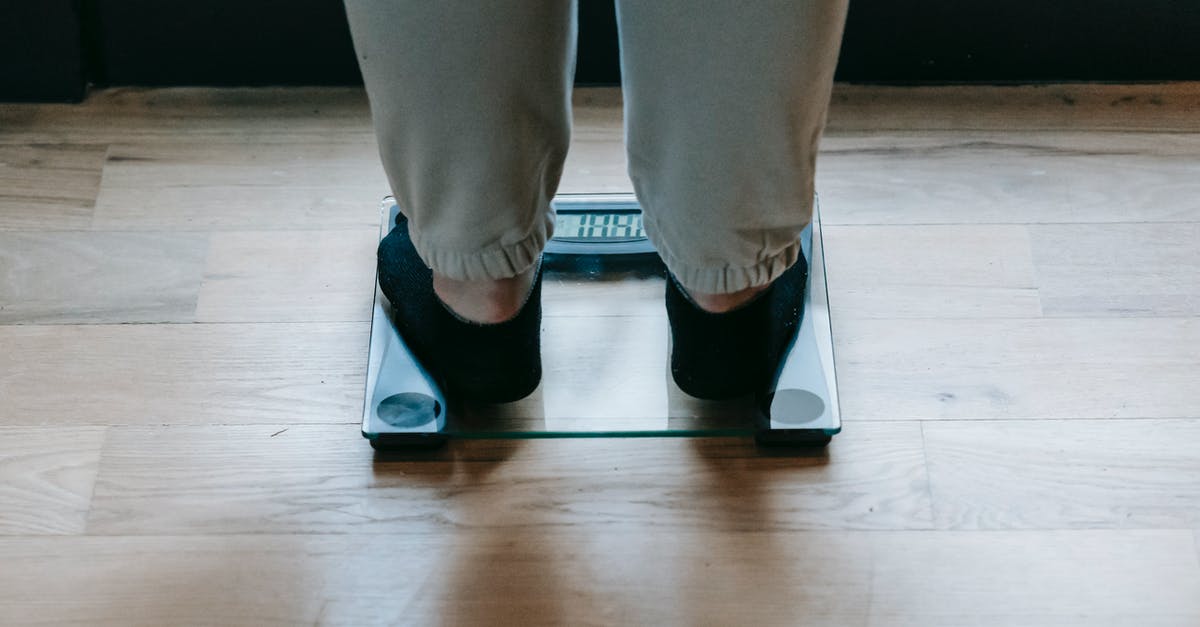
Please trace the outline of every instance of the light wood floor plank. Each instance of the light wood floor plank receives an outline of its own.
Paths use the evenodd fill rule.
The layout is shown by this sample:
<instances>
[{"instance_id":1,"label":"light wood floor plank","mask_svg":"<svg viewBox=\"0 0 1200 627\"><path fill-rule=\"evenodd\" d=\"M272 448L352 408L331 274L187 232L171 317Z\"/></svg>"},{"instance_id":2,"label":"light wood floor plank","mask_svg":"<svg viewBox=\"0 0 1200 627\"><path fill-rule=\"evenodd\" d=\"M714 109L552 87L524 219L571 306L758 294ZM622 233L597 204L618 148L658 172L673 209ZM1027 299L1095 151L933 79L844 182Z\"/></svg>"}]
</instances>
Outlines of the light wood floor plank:
<instances>
[{"instance_id":1,"label":"light wood floor plank","mask_svg":"<svg viewBox=\"0 0 1200 627\"><path fill-rule=\"evenodd\" d=\"M87 227L99 189L107 146L103 144L60 143L52 144L22 144L8 145L0 143L0 231L30 229L78 229ZM0 138L5 133L0 123Z\"/></svg>"},{"instance_id":2,"label":"light wood floor plank","mask_svg":"<svg viewBox=\"0 0 1200 627\"><path fill-rule=\"evenodd\" d=\"M824 229L825 253L831 314L834 320L849 318L1020 318L1041 316L1041 307L1027 229L1022 225L930 225L926 226L831 226Z\"/></svg>"},{"instance_id":3,"label":"light wood floor plank","mask_svg":"<svg viewBox=\"0 0 1200 627\"><path fill-rule=\"evenodd\" d=\"M1186 557L1175 552L1186 552L1185 532L1176 531L1075 531L902 534L906 554L898 559L878 559L873 574L872 625L1118 625L1141 624L1183 626L1200 620L1200 580ZM896 536L876 537L877 546L896 542Z\"/></svg>"},{"instance_id":4,"label":"light wood floor plank","mask_svg":"<svg viewBox=\"0 0 1200 627\"><path fill-rule=\"evenodd\" d=\"M100 229L155 226L170 229L271 227L278 228L360 226L367 215L377 225L378 200L389 193L374 141L346 141L314 143L299 150L294 143L277 143L256 134L234 140L230 138L196 139L185 145L175 146L152 142L112 145L104 173L104 181L96 202L94 227ZM262 203L261 210L252 203Z\"/></svg>"},{"instance_id":5,"label":"light wood floor plank","mask_svg":"<svg viewBox=\"0 0 1200 627\"><path fill-rule=\"evenodd\" d=\"M103 191L118 190L135 191L149 187L202 186L223 186L230 185L283 187L293 185L316 187L381 187L385 180L377 149L373 142L349 141L309 145L300 150L293 143L268 141L259 136L250 136L234 140L229 138L197 139L185 145L175 146L152 143L111 145L104 173ZM112 200L101 198L100 206Z\"/></svg>"},{"instance_id":6,"label":"light wood floor plank","mask_svg":"<svg viewBox=\"0 0 1200 627\"><path fill-rule=\"evenodd\" d=\"M0 573L0 622L19 624L156 625L166 624L301 625L472 625L739 624L741 620L770 625L865 625L871 551L865 544L822 534L706 534L581 532L569 530L538 533L516 530L502 533L474 531L452 536L234 536L195 538L84 538L57 547L0 540L0 558L17 568ZM817 564L829 564L820 578L812 575ZM757 584L750 573L769 574Z\"/></svg>"},{"instance_id":7,"label":"light wood floor plank","mask_svg":"<svg viewBox=\"0 0 1200 627\"><path fill-rule=\"evenodd\" d=\"M873 616L867 624L871 627L960 627L964 625L994 627L1125 627L1131 624L1147 627L1191 627L1197 619L1191 615L1175 613L1150 613L1152 609L1147 608L1145 612L1102 614L1084 611L1069 615L1060 613L1022 613L1018 611L983 615L976 613L914 614L904 615L888 614Z\"/></svg>"},{"instance_id":8,"label":"light wood floor plank","mask_svg":"<svg viewBox=\"0 0 1200 627\"><path fill-rule=\"evenodd\" d=\"M84 231L54 232L0 232L0 324L61 323L110 323L185 322L193 320L208 243L205 234L88 232Z\"/></svg>"},{"instance_id":9,"label":"light wood floor plank","mask_svg":"<svg viewBox=\"0 0 1200 627\"><path fill-rule=\"evenodd\" d=\"M1030 227L1043 307L1049 316L1131 316L1144 317L1167 316L1200 316L1200 222L1170 224L1035 225Z\"/></svg>"},{"instance_id":10,"label":"light wood floor plank","mask_svg":"<svg viewBox=\"0 0 1200 627\"><path fill-rule=\"evenodd\" d=\"M823 156L843 156L854 154L882 156L886 155L909 154L920 157L930 157L943 150L1021 150L1037 156L1088 157L1108 157L1118 161L1125 157L1167 157L1190 158L1196 156L1200 147L1200 127L1173 132L1150 129L1137 131L1103 131L1082 126L1075 129L1039 130L1014 125L1003 129L979 129L955 128L908 130L879 127L875 129L849 130L827 129L821 144Z\"/></svg>"},{"instance_id":11,"label":"light wood floor plank","mask_svg":"<svg viewBox=\"0 0 1200 627\"><path fill-rule=\"evenodd\" d=\"M345 423L361 420L368 326L362 323L281 324L245 324L0 326L0 425L57 425L65 429L81 425L275 423Z\"/></svg>"},{"instance_id":12,"label":"light wood floor plank","mask_svg":"<svg viewBox=\"0 0 1200 627\"><path fill-rule=\"evenodd\" d=\"M1078 129L1117 131L1194 132L1200 129L1200 86L1193 82L1137 85L1110 85L1088 84L1017 86L908 86L839 85L834 89L829 125L833 131L917 130L924 131L943 129L1035 130Z\"/></svg>"},{"instance_id":13,"label":"light wood floor plank","mask_svg":"<svg viewBox=\"0 0 1200 627\"><path fill-rule=\"evenodd\" d=\"M925 446L938 525L949 528L1200 528L1200 419L1193 420L1027 421L924 423Z\"/></svg>"},{"instance_id":14,"label":"light wood floor plank","mask_svg":"<svg viewBox=\"0 0 1200 627\"><path fill-rule=\"evenodd\" d=\"M1029 419L1098 418L1194 418L1200 405L1200 389L1194 384L1200 368L1200 318L1121 319L1060 319L867 320L833 319L843 416L848 420Z\"/></svg>"},{"instance_id":15,"label":"light wood floor plank","mask_svg":"<svg viewBox=\"0 0 1200 627\"><path fill-rule=\"evenodd\" d=\"M83 103L75 105L35 104L8 104L0 106L0 143L54 143L77 138L86 138L102 143L154 141L178 145L182 136L190 140L212 137L245 137L250 135L303 144L326 141L344 141L350 133L365 139L372 132L366 94L361 87L285 88L234 88L220 89L187 87L164 89L121 87L93 91Z\"/></svg>"},{"instance_id":16,"label":"light wood floor plank","mask_svg":"<svg viewBox=\"0 0 1200 627\"><path fill-rule=\"evenodd\" d=\"M1037 140L1026 130L993 140L951 134L938 146L931 146L929 138L910 139L886 134L869 143L859 138L851 147L838 149L839 139L831 138L821 156L817 182L826 224L916 224L1200 221L1200 147L1194 142L1172 146L1172 139L1165 140L1168 150L1148 145L1141 135L1126 145L1121 135L1104 135L1107 147L1096 146L1097 138L1077 139L1064 135L1054 144Z\"/></svg>"},{"instance_id":17,"label":"light wood floor plank","mask_svg":"<svg viewBox=\"0 0 1200 627\"><path fill-rule=\"evenodd\" d=\"M595 126L576 120L562 178L558 189L559 193L633 193L633 187L627 172L627 161L621 128L621 119L617 108L613 113L615 119L595 121Z\"/></svg>"},{"instance_id":18,"label":"light wood floor plank","mask_svg":"<svg viewBox=\"0 0 1200 627\"><path fill-rule=\"evenodd\" d=\"M73 428L58 426L27 428L0 426L0 535L76 534L83 533L96 477L105 431L104 427L85 427Z\"/></svg>"},{"instance_id":19,"label":"light wood floor plank","mask_svg":"<svg viewBox=\"0 0 1200 627\"><path fill-rule=\"evenodd\" d=\"M375 275L375 251L378 239L378 226L357 230L305 231L219 231L211 235L203 283L199 290L196 319L201 322L273 322L370 321Z\"/></svg>"},{"instance_id":20,"label":"light wood floor plank","mask_svg":"<svg viewBox=\"0 0 1200 627\"><path fill-rule=\"evenodd\" d=\"M571 527L750 530L927 528L931 523L918 424L856 424L853 437L836 442L825 456L755 456L752 442L738 439L617 439L466 443L417 461L381 458L373 463L367 443L358 438L357 426L246 426L113 428L105 451L88 530L95 534L328 533L450 532L456 529L498 529Z\"/></svg>"},{"instance_id":21,"label":"light wood floor plank","mask_svg":"<svg viewBox=\"0 0 1200 627\"><path fill-rule=\"evenodd\" d=\"M1196 529L1194 534L1195 536L1195 541L1196 555L1198 563L1200 563L1200 528Z\"/></svg>"},{"instance_id":22,"label":"light wood floor plank","mask_svg":"<svg viewBox=\"0 0 1200 627\"><path fill-rule=\"evenodd\" d=\"M92 224L93 228L132 231L163 231L285 229L377 229L380 220L379 203L388 192L385 185L346 187L299 185L279 186L231 183L207 185L147 186L136 188L105 188L100 197L101 206Z\"/></svg>"},{"instance_id":23,"label":"light wood floor plank","mask_svg":"<svg viewBox=\"0 0 1200 627\"><path fill-rule=\"evenodd\" d=\"M18 624L153 625L206 623L227 625L548 624L980 625L1121 625L1190 626L1200 619L1200 569L1187 558L1192 539L1187 531L1022 532L1018 533L830 532L776 533L557 530L469 530L453 535L320 536L90 537L61 539L0 539L0 558L11 567L0 572L0 622Z\"/></svg>"}]
</instances>

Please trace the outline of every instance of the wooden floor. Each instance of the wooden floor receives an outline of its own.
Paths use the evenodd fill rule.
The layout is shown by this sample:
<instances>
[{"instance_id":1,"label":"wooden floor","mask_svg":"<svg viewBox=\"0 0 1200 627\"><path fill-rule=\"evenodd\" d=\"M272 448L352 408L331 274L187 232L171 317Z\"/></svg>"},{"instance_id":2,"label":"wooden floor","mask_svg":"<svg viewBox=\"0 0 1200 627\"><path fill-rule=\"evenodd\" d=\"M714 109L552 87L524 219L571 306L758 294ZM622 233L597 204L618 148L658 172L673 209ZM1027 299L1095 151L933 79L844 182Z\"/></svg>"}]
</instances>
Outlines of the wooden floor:
<instances>
[{"instance_id":1,"label":"wooden floor","mask_svg":"<svg viewBox=\"0 0 1200 627\"><path fill-rule=\"evenodd\" d=\"M528 624L987 626L1200 626L1200 84L1015 88L837 88L819 168L833 319L845 429L824 454L781 456L735 439L556 440L463 443L410 459L377 459L359 435L379 198L386 193L363 94L351 89L103 90L81 105L0 105L0 624L211 625ZM605 295L562 286L547 299L546 361L560 415L656 415L666 411L665 326L658 286ZM626 190L618 96L602 89L577 94L576 133L562 191ZM578 332L599 325L634 330L616 352Z\"/></svg>"}]
</instances>

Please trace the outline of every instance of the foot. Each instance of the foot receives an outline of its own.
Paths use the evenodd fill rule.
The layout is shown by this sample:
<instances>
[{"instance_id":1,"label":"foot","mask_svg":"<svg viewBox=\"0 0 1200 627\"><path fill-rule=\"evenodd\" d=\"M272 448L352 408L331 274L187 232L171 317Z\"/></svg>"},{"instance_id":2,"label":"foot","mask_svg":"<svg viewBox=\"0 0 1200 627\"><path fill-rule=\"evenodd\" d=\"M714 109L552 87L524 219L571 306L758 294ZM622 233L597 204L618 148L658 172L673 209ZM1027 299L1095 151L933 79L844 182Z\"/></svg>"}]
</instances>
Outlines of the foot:
<instances>
[{"instance_id":1,"label":"foot","mask_svg":"<svg viewBox=\"0 0 1200 627\"><path fill-rule=\"evenodd\" d=\"M432 281L435 294L445 306L462 319L479 324L499 324L517 316L528 299L532 290L537 270L536 265L514 277L495 280L456 280L434 272Z\"/></svg>"},{"instance_id":2,"label":"foot","mask_svg":"<svg viewBox=\"0 0 1200 627\"><path fill-rule=\"evenodd\" d=\"M799 324L807 275L807 265L802 257L770 285L724 295L688 294L671 275L667 282L666 302L672 337L671 369L674 380L685 393L702 399L723 400L765 391L774 377Z\"/></svg>"},{"instance_id":3,"label":"foot","mask_svg":"<svg viewBox=\"0 0 1200 627\"><path fill-rule=\"evenodd\" d=\"M763 285L749 288L728 294L714 294L685 291L691 302L708 313L725 313L746 305L764 291L768 289L770 285Z\"/></svg>"},{"instance_id":4,"label":"foot","mask_svg":"<svg viewBox=\"0 0 1200 627\"><path fill-rule=\"evenodd\" d=\"M536 266L520 276L495 282L467 282L435 277L417 254L409 235L407 221L401 214L395 227L378 246L378 270L380 288L391 304L393 320L405 341L417 357L444 386L448 394L471 400L486 402L510 402L525 397L537 387L541 376L540 347L540 268Z\"/></svg>"}]
</instances>

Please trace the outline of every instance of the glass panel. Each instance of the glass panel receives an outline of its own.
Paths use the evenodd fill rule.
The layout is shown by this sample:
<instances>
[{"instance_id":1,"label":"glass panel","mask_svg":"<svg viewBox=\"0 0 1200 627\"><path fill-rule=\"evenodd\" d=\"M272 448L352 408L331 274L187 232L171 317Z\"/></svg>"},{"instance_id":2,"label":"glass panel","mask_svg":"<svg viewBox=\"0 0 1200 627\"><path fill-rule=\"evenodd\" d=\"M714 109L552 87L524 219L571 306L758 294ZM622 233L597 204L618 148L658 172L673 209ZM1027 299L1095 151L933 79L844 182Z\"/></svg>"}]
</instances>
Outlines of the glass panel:
<instances>
[{"instance_id":1,"label":"glass panel","mask_svg":"<svg viewBox=\"0 0 1200 627\"><path fill-rule=\"evenodd\" d=\"M656 257L636 256L633 264L596 263L596 258L562 255L546 268L543 287L542 383L532 395L520 401L502 405L469 404L446 398L433 380L411 356L390 322L388 301L377 289L370 349L363 432L376 445L408 445L448 437L501 438L617 436L755 435L764 440L825 440L840 429L818 211L803 235L803 247L810 269L804 316L793 349L781 369L774 394L725 402L700 401L678 390L669 374L669 330L664 306L665 272ZM640 214L627 212L638 205L631 195L566 195L555 200L559 214L555 237L579 238L591 244L640 236ZM391 199L384 200L382 237L394 222L397 209Z\"/></svg>"}]
</instances>

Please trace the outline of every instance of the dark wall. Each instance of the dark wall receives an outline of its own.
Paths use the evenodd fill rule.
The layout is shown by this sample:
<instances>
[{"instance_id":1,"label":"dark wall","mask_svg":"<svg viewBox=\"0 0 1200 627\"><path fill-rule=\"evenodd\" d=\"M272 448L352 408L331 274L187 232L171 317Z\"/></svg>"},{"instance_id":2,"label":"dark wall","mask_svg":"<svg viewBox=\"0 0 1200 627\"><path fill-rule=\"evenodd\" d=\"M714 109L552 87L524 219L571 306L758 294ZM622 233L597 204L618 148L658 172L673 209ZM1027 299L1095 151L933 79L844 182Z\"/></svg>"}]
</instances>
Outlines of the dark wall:
<instances>
[{"instance_id":1,"label":"dark wall","mask_svg":"<svg viewBox=\"0 0 1200 627\"><path fill-rule=\"evenodd\" d=\"M341 0L0 0L0 100L30 99L65 100L82 98L85 80L98 85L181 85L354 84L360 82ZM1200 0L852 0L837 79L854 82L907 83L1200 80ZM576 80L582 84L616 84L620 78L612 0L580 0L580 50Z\"/></svg>"},{"instance_id":2,"label":"dark wall","mask_svg":"<svg viewBox=\"0 0 1200 627\"><path fill-rule=\"evenodd\" d=\"M1012 82L1200 80L1200 0L851 0L837 79L852 82Z\"/></svg>"},{"instance_id":3,"label":"dark wall","mask_svg":"<svg viewBox=\"0 0 1200 627\"><path fill-rule=\"evenodd\" d=\"M83 98L85 85L83 67L81 20L77 0L0 0L0 100L74 101Z\"/></svg>"},{"instance_id":4,"label":"dark wall","mask_svg":"<svg viewBox=\"0 0 1200 627\"><path fill-rule=\"evenodd\" d=\"M161 0L91 0L84 3L97 61L91 75L96 85L242 85L287 84L324 85L361 83L341 0L209 0L189 2L165 2ZM579 0L580 25L577 75L581 84L616 84L620 80L615 16L612 0Z\"/></svg>"},{"instance_id":5,"label":"dark wall","mask_svg":"<svg viewBox=\"0 0 1200 627\"><path fill-rule=\"evenodd\" d=\"M288 84L323 85L361 82L341 0L93 0L87 4L98 64L93 69L93 80L98 84L127 85L243 85Z\"/></svg>"},{"instance_id":6,"label":"dark wall","mask_svg":"<svg viewBox=\"0 0 1200 627\"><path fill-rule=\"evenodd\" d=\"M612 0L579 0L579 16L578 49L576 71L576 84L593 85L614 85L619 83L620 77L618 41L614 6Z\"/></svg>"}]
</instances>

